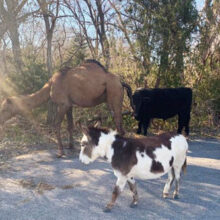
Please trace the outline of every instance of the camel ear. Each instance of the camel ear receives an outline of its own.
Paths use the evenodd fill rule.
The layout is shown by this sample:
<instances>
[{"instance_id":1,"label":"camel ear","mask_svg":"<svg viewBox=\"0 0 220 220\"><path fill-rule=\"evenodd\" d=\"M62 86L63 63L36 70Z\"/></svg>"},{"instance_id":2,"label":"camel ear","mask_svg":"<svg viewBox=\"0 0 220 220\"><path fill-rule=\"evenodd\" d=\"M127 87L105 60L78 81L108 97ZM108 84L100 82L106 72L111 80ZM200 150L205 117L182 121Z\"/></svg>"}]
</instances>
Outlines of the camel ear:
<instances>
[{"instance_id":1,"label":"camel ear","mask_svg":"<svg viewBox=\"0 0 220 220\"><path fill-rule=\"evenodd\" d=\"M94 126L96 128L100 127L101 125L101 120L100 120L96 121L96 122Z\"/></svg>"}]
</instances>

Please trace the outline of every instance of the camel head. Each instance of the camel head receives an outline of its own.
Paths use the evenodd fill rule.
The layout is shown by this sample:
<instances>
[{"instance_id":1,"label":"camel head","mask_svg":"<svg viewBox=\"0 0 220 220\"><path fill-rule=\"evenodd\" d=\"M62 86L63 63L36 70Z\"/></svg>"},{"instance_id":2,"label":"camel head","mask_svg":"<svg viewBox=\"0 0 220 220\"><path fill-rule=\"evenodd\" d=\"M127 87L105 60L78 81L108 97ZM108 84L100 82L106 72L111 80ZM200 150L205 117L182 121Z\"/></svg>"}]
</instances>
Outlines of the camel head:
<instances>
[{"instance_id":1,"label":"camel head","mask_svg":"<svg viewBox=\"0 0 220 220\"><path fill-rule=\"evenodd\" d=\"M16 114L18 109L17 106L14 101L14 98L7 98L4 100L3 101L0 106L0 125L3 125L4 123L5 122L11 118Z\"/></svg>"}]
</instances>

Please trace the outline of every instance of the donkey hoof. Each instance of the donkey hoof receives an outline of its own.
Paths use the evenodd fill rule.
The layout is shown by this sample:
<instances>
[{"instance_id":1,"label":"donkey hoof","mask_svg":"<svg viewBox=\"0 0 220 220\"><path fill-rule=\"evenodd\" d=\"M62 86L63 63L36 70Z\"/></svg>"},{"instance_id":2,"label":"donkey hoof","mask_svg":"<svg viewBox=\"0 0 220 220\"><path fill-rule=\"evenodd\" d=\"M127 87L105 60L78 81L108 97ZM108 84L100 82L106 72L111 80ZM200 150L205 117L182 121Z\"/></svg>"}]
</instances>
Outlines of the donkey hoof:
<instances>
[{"instance_id":1,"label":"donkey hoof","mask_svg":"<svg viewBox=\"0 0 220 220\"><path fill-rule=\"evenodd\" d=\"M103 210L103 212L107 213L111 212L111 208L107 207L106 206Z\"/></svg>"},{"instance_id":2,"label":"donkey hoof","mask_svg":"<svg viewBox=\"0 0 220 220\"><path fill-rule=\"evenodd\" d=\"M62 152L60 152L56 154L56 157L59 158L63 157L65 154Z\"/></svg>"},{"instance_id":3,"label":"donkey hoof","mask_svg":"<svg viewBox=\"0 0 220 220\"><path fill-rule=\"evenodd\" d=\"M65 148L69 149L73 149L73 145L69 145Z\"/></svg>"},{"instance_id":4,"label":"donkey hoof","mask_svg":"<svg viewBox=\"0 0 220 220\"><path fill-rule=\"evenodd\" d=\"M179 199L179 195L178 194L174 194L173 197L173 199Z\"/></svg>"},{"instance_id":5,"label":"donkey hoof","mask_svg":"<svg viewBox=\"0 0 220 220\"><path fill-rule=\"evenodd\" d=\"M163 198L166 199L168 198L169 194L167 193L163 193Z\"/></svg>"},{"instance_id":6,"label":"donkey hoof","mask_svg":"<svg viewBox=\"0 0 220 220\"><path fill-rule=\"evenodd\" d=\"M137 206L137 202L133 202L130 204L130 208L136 208Z\"/></svg>"}]
</instances>

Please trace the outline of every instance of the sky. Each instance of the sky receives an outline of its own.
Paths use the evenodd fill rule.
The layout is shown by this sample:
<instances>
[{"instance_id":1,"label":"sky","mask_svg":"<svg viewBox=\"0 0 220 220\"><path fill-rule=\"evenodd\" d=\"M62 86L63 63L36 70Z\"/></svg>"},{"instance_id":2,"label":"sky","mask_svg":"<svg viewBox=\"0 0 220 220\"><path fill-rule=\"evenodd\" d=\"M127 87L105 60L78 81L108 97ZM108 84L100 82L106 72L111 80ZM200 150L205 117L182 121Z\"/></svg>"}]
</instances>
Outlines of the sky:
<instances>
[{"instance_id":1,"label":"sky","mask_svg":"<svg viewBox=\"0 0 220 220\"><path fill-rule=\"evenodd\" d=\"M196 4L197 8L199 11L203 8L205 1L206 0L196 0Z\"/></svg>"}]
</instances>

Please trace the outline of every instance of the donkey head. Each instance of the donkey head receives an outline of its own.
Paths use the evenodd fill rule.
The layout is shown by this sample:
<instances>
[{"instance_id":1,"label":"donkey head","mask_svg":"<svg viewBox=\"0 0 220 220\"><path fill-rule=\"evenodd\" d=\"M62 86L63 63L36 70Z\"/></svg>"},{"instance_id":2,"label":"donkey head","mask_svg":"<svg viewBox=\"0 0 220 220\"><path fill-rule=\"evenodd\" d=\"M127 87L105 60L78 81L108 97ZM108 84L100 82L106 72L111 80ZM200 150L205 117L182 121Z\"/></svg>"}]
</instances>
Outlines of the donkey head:
<instances>
[{"instance_id":1,"label":"donkey head","mask_svg":"<svg viewBox=\"0 0 220 220\"><path fill-rule=\"evenodd\" d=\"M81 129L83 133L83 136L81 140L81 149L79 157L80 161L86 164L90 164L89 163L94 161L95 160L100 156L104 156L104 150L102 144L100 144L100 138L103 134L107 134L108 132L107 130L95 127L82 127Z\"/></svg>"}]
</instances>

